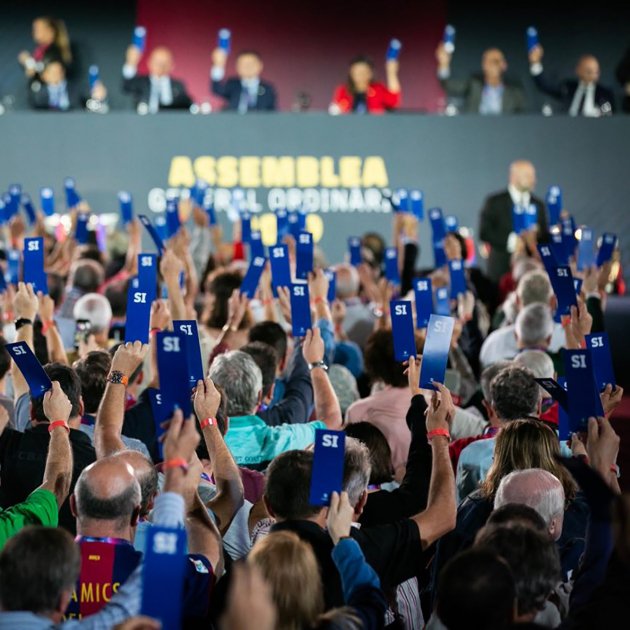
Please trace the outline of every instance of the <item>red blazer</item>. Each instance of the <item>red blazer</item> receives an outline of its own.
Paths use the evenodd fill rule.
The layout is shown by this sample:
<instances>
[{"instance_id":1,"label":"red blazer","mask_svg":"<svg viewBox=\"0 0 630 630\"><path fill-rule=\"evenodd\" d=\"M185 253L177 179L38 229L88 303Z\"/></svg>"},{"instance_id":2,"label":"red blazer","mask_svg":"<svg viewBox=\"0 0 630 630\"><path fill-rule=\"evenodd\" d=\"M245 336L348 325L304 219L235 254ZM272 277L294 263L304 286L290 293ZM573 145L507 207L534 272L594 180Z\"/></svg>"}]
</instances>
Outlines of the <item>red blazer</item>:
<instances>
[{"instance_id":1,"label":"red blazer","mask_svg":"<svg viewBox=\"0 0 630 630\"><path fill-rule=\"evenodd\" d=\"M401 102L401 93L394 93L389 91L383 83L373 82L369 87L366 96L367 109L370 114L383 114L388 110L392 110L398 108ZM337 105L341 113L352 113L353 97L349 91L347 86L344 84L338 86L335 91L333 98L333 104Z\"/></svg>"}]
</instances>

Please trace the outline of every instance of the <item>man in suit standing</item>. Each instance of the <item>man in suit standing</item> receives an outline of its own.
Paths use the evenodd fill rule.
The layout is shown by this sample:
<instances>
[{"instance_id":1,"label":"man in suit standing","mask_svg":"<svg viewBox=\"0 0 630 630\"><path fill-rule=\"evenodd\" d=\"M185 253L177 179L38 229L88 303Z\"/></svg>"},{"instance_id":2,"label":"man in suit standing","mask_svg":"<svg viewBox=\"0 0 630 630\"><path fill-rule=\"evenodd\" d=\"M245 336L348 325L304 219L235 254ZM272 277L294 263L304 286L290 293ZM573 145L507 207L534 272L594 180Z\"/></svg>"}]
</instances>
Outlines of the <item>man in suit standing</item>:
<instances>
[{"instance_id":1,"label":"man in suit standing","mask_svg":"<svg viewBox=\"0 0 630 630\"><path fill-rule=\"evenodd\" d=\"M516 244L516 237L513 232L513 224L512 213L514 204L527 208L532 204L536 206L537 214L537 233L536 237L539 242L545 242L549 239L546 211L543 201L532 195L536 184L536 173L534 165L530 161L519 160L510 164L509 182L507 190L488 196L480 213L479 238L489 250L487 268L487 274L494 282L498 283L502 276L510 270L510 259Z\"/></svg>"},{"instance_id":2,"label":"man in suit standing","mask_svg":"<svg viewBox=\"0 0 630 630\"><path fill-rule=\"evenodd\" d=\"M253 51L243 51L237 56L236 63L237 77L231 77L224 81L227 58L226 50L218 48L213 51L212 58L213 64L210 75L212 93L226 100L225 109L242 113L246 113L250 111L276 111L276 91L272 84L264 81L260 78L263 68L263 64L259 54Z\"/></svg>"},{"instance_id":3,"label":"man in suit standing","mask_svg":"<svg viewBox=\"0 0 630 630\"><path fill-rule=\"evenodd\" d=\"M137 68L143 53L138 47L132 45L127 48L125 64L122 69L123 79L123 91L134 96L135 105L139 113L156 113L161 110L182 109L188 109L193 101L186 91L185 84L171 76L174 65L172 53L167 47L158 47L153 49L147 63L149 75L138 75Z\"/></svg>"},{"instance_id":4,"label":"man in suit standing","mask_svg":"<svg viewBox=\"0 0 630 630\"><path fill-rule=\"evenodd\" d=\"M443 88L449 97L458 97L463 99L463 112L468 113L476 113L484 115L495 115L521 113L526 110L525 94L521 84L505 80L504 76L508 66L502 51L492 47L482 54L482 73L465 79L452 79L450 69L452 54L446 50L444 43L440 43L436 51L436 57L438 64L437 75Z\"/></svg>"},{"instance_id":5,"label":"man in suit standing","mask_svg":"<svg viewBox=\"0 0 630 630\"><path fill-rule=\"evenodd\" d=\"M542 46L537 45L529 52L530 73L538 89L561 102L563 109L571 116L599 117L612 114L614 110L614 95L612 91L598 83L600 76L600 69L598 60L593 55L583 55L578 61L576 68L576 79L567 79L559 82L555 82L549 79L544 72L542 61L544 53Z\"/></svg>"}]
</instances>

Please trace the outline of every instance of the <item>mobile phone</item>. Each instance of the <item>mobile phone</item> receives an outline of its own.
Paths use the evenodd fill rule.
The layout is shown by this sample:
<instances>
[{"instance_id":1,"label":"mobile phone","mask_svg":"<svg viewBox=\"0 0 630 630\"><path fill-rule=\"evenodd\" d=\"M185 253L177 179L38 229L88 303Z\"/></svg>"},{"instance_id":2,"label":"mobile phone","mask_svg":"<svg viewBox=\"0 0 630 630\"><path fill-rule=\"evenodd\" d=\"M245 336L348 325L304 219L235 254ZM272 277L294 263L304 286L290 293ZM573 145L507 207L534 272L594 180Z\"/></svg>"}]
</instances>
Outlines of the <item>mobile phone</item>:
<instances>
[{"instance_id":1,"label":"mobile phone","mask_svg":"<svg viewBox=\"0 0 630 630\"><path fill-rule=\"evenodd\" d=\"M76 350L78 350L81 342L86 343L87 339L91 332L91 321L84 319L80 319L76 321L74 340L74 346Z\"/></svg>"}]
</instances>

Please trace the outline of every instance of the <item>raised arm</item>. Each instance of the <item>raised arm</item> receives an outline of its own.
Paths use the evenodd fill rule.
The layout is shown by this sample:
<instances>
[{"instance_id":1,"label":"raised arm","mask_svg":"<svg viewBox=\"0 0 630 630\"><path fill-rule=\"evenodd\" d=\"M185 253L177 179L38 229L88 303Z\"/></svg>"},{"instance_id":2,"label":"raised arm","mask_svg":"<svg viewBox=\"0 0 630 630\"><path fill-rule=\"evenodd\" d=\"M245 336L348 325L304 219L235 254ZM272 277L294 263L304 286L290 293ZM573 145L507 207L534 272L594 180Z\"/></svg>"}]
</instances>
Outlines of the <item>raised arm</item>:
<instances>
[{"instance_id":1,"label":"raised arm","mask_svg":"<svg viewBox=\"0 0 630 630\"><path fill-rule=\"evenodd\" d=\"M160 270L168 291L168 300L171 314L174 320L182 320L186 319L186 308L179 284L180 273L184 270L184 265L172 250L167 249L160 261Z\"/></svg>"},{"instance_id":2,"label":"raised arm","mask_svg":"<svg viewBox=\"0 0 630 630\"><path fill-rule=\"evenodd\" d=\"M42 333L45 337L49 361L61 363L65 365L69 364L62 338L56 326L54 319L54 302L50 296L38 292L39 304L39 314L42 324Z\"/></svg>"},{"instance_id":3,"label":"raised arm","mask_svg":"<svg viewBox=\"0 0 630 630\"><path fill-rule=\"evenodd\" d=\"M16 342L25 341L30 348L34 351L33 337L33 322L38 310L39 302L31 284L27 284L20 282L15 296L14 307L16 322L21 320L21 324L17 332ZM11 374L13 382L14 400L17 401L21 396L29 391L29 387L24 377L14 361L11 365Z\"/></svg>"}]
</instances>

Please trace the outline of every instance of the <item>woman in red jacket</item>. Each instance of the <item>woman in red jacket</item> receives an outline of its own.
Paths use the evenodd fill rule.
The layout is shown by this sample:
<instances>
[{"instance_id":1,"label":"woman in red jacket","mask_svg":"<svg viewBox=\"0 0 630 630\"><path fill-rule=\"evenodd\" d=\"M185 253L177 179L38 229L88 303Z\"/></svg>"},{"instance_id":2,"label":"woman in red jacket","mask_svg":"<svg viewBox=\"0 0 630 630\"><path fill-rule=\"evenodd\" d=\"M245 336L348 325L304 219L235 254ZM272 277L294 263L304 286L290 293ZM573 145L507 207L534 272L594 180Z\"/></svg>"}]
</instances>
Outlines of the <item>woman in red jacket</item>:
<instances>
[{"instance_id":1,"label":"woman in red jacket","mask_svg":"<svg viewBox=\"0 0 630 630\"><path fill-rule=\"evenodd\" d=\"M353 59L350 64L347 83L336 88L329 110L331 114L362 113L381 114L399 107L401 100L401 88L398 76L399 60L391 59L386 62L387 87L382 83L374 81L374 64L367 56L360 56Z\"/></svg>"}]
</instances>

